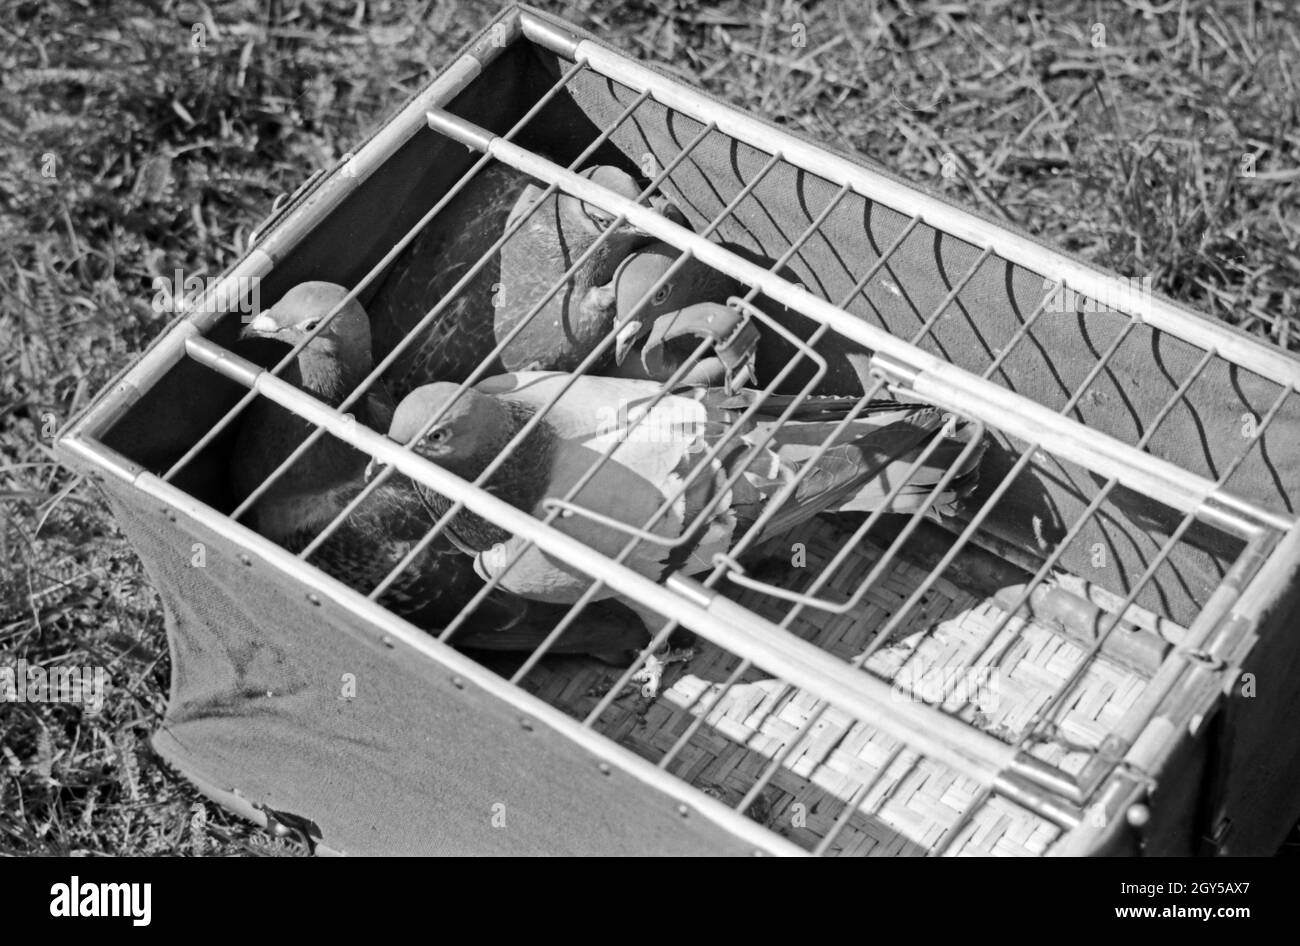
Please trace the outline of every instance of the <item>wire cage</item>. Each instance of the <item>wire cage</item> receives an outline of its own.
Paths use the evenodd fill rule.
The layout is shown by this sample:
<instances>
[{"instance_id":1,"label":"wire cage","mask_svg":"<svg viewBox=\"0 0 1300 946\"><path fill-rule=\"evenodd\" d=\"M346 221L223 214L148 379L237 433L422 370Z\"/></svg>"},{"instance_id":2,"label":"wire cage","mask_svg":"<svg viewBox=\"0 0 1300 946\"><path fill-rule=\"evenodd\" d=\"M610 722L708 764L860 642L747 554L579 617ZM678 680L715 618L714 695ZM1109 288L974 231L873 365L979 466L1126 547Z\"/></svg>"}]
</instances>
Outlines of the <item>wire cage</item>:
<instances>
[{"instance_id":1,"label":"wire cage","mask_svg":"<svg viewBox=\"0 0 1300 946\"><path fill-rule=\"evenodd\" d=\"M549 15L513 6L339 167L308 182L258 233L247 253L61 436L60 454L99 482L163 597L173 660L173 692L156 748L211 796L246 816L302 835L320 851L486 853L1051 854L1268 850L1296 818L1299 799L1288 795L1300 749L1286 722L1295 698L1241 685L1300 662L1292 627L1300 537L1294 523L1300 364L1286 354L900 180L716 101ZM939 436L898 463L877 509L820 515L773 534L764 528L798 487L798 477L727 550L656 578L627 564L644 547L670 551L706 526L717 504L684 512L676 540L655 527L689 489L689 476L648 522L622 523L582 505L582 480L533 515L484 489L494 467L470 483L356 419L354 410L402 361L483 280L498 281L502 247L530 218L520 213L478 242L462 226L497 195L501 172L599 209L605 232L527 301L532 319L625 224L736 281L730 306L759 335L754 402L697 462L704 471L760 408L788 433L795 413L830 397L851 418L884 399L934 410L958 445L941 455ZM383 606L395 582L468 511L506 531L512 562L543 554L582 575L587 585L533 649L511 656L456 649L475 611L502 593L499 568L446 625L418 626ZM239 343L254 290L263 309L302 281L341 283L375 321L374 370L330 404L285 378L298 352ZM248 526L248 511L317 441L334 439L368 455L382 471L298 547L284 548ZM391 568L348 582L315 567L315 553L394 476L423 485L452 504ZM231 485L241 425L257 403L279 406L315 432L250 493ZM559 645L609 595L653 615L632 665L612 664ZM579 379L601 373L617 340L612 331L553 380L538 423ZM636 686L636 675L683 628L692 648L669 657L655 693ZM622 433L649 418L711 347L705 338ZM580 172L600 163L626 169L644 188L635 200ZM501 344L457 382L463 391L499 372ZM605 548L575 539L572 521L586 520L619 540ZM938 461L937 477L904 512L891 503ZM955 506L944 496L976 464L979 483ZM381 331L375 312L413 312L403 332ZM595 477L620 448L616 437L584 474ZM808 446L815 459L833 447L830 435Z\"/></svg>"}]
</instances>

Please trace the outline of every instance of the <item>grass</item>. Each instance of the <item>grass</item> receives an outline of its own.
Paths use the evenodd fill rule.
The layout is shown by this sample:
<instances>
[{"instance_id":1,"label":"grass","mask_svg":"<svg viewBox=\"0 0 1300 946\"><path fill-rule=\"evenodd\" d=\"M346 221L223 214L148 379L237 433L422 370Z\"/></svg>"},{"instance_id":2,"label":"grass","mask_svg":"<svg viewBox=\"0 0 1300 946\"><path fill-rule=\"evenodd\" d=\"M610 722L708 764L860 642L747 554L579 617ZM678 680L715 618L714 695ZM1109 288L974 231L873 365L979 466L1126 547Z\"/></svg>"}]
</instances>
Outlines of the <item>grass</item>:
<instances>
[{"instance_id":1,"label":"grass","mask_svg":"<svg viewBox=\"0 0 1300 946\"><path fill-rule=\"evenodd\" d=\"M298 851L209 805L153 756L146 740L164 710L169 667L158 599L97 495L52 462L51 436L167 322L151 306L153 277L173 272L213 276L234 260L277 194L290 191L317 168L333 166L366 129L421 83L491 17L496 4L365 2L184 3L61 1L11 4L0 25L0 477L0 664L101 665L110 673L107 703L97 716L70 705L0 704L0 853L283 854ZM986 0L971 2L696 3L691 0L600 1L551 6L599 35L743 106L835 146L863 152L903 174L1130 276L1151 276L1154 288L1295 350L1300 251L1300 17L1289 2L1117 2L1071 5Z\"/></svg>"}]
</instances>

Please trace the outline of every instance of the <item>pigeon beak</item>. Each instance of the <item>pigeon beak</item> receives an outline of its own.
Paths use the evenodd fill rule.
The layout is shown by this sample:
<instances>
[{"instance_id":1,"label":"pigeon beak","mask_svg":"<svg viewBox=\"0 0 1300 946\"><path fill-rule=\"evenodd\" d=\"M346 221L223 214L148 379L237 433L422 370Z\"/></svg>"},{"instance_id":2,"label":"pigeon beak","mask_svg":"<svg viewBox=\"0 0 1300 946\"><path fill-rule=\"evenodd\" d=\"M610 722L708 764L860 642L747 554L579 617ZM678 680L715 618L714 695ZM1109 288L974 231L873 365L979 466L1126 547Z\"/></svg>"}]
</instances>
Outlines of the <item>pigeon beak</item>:
<instances>
[{"instance_id":1,"label":"pigeon beak","mask_svg":"<svg viewBox=\"0 0 1300 946\"><path fill-rule=\"evenodd\" d=\"M370 461L366 465L363 476L364 482L369 483L380 471L385 466L378 459L372 457Z\"/></svg>"},{"instance_id":2,"label":"pigeon beak","mask_svg":"<svg viewBox=\"0 0 1300 946\"><path fill-rule=\"evenodd\" d=\"M638 338L642 328L642 322L634 320L626 323L616 334L615 359L616 364L621 365L625 360Z\"/></svg>"},{"instance_id":3,"label":"pigeon beak","mask_svg":"<svg viewBox=\"0 0 1300 946\"><path fill-rule=\"evenodd\" d=\"M279 327L273 318L268 313L261 313L256 316L243 328L238 337L242 339L265 337L274 337L279 331Z\"/></svg>"},{"instance_id":4,"label":"pigeon beak","mask_svg":"<svg viewBox=\"0 0 1300 946\"><path fill-rule=\"evenodd\" d=\"M650 198L650 206L667 219L683 227L690 228L687 219L680 209L669 199L661 194Z\"/></svg>"}]
</instances>

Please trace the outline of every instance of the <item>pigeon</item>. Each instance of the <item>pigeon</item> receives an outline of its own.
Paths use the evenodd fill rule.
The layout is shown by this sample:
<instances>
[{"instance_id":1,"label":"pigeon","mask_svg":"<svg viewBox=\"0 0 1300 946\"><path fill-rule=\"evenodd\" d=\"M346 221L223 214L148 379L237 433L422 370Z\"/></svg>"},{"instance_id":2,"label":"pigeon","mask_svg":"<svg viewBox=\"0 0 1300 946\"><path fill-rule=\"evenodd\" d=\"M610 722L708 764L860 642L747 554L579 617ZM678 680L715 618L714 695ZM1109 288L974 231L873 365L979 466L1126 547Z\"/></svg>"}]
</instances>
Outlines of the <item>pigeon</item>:
<instances>
[{"instance_id":1,"label":"pigeon","mask_svg":"<svg viewBox=\"0 0 1300 946\"><path fill-rule=\"evenodd\" d=\"M421 384L438 380L460 382L469 377L516 328L519 332L485 370L489 374L524 368L568 370L577 366L614 327L614 299L611 281L616 267L629 252L651 241L651 237L626 222L614 228L597 250L524 326L525 317L615 219L611 214L559 191L538 202L545 190L521 172L504 165L491 165L479 173L420 234L391 271L373 307L376 354L383 359L394 349L513 224L527 220L456 296L430 326L392 362L384 380L399 398ZM632 200L642 190L630 175L613 166L599 165L581 171L582 176ZM665 197L651 197L650 205L678 223L686 219Z\"/></svg>"},{"instance_id":2,"label":"pigeon","mask_svg":"<svg viewBox=\"0 0 1300 946\"><path fill-rule=\"evenodd\" d=\"M296 346L339 304L342 308L284 371L282 377L333 407L339 405L364 379L373 367L368 319L364 310L341 285L325 282L305 282L292 287L277 304L255 316L241 332L240 339L265 338ZM340 484L348 484L369 458L335 437L325 435L264 493L247 514L253 529L280 542L296 529L326 524L339 507L334 494ZM263 397L249 405L237 439L231 472L237 500L249 496L311 432L311 425ZM352 409L354 418L369 427L383 429L390 421L394 403L382 385L374 385Z\"/></svg>"},{"instance_id":3,"label":"pigeon","mask_svg":"<svg viewBox=\"0 0 1300 946\"><path fill-rule=\"evenodd\" d=\"M286 369L283 377L331 406L337 406L373 370L369 324L365 311L341 286L320 281L296 285L276 304L250 321L241 338L272 338L296 346L337 304L344 303L339 312ZM370 457L328 434L318 439L268 490L250 510L250 526L295 554L303 550L362 490ZM434 525L408 478L395 474L376 486L309 559L331 576L368 595ZM382 606L432 632L444 628L483 587L471 564L444 536L430 543L379 598ZM311 433L311 425L266 399L258 398L248 409L234 448L231 476L237 499L247 496ZM483 600L451 639L462 649L531 652L568 610L495 593ZM619 606L586 611L550 649L555 653L589 654L611 663L625 663L642 631L636 617ZM374 387L355 406L355 420L379 431L388 427L393 405L381 386Z\"/></svg>"},{"instance_id":4,"label":"pigeon","mask_svg":"<svg viewBox=\"0 0 1300 946\"><path fill-rule=\"evenodd\" d=\"M705 356L681 379L685 384L723 385L733 392L758 378L757 360L760 338L781 344L784 360L778 365L773 357L765 358L766 374L775 374L794 351L785 341L771 338L738 309L725 305L730 298L746 296L746 285L692 257L677 265L682 253L668 243L654 242L627 256L615 273L616 319L616 360L619 376L667 380L706 337L714 343L714 354ZM626 362L628 355L639 343L641 354L639 361ZM762 310L787 310L765 299Z\"/></svg>"},{"instance_id":5,"label":"pigeon","mask_svg":"<svg viewBox=\"0 0 1300 946\"><path fill-rule=\"evenodd\" d=\"M629 542L629 529L645 529L673 545L641 541L623 563L656 582L679 570L689 575L712 568L717 555L726 555L860 399L849 397L794 398L744 390L733 396L718 388L681 386L648 407L662 387L656 381L572 375L560 372L519 372L487 379L456 398L457 385L439 382L418 388L399 403L387 434L405 445L443 408L443 417L413 446L419 454L469 482L478 477L518 431L557 394L557 402L484 485L491 494L538 518L546 518L549 500L563 499L598 458L613 446L612 456L569 501L577 509L554 520L554 527L612 558ZM976 429L931 407L885 400L870 402L807 473L784 505L775 510L758 541L778 535L822 512L873 511L933 437L943 439L889 506L889 512L913 512L965 450L965 460L936 505L940 513L950 513L976 486L983 441L966 451ZM513 566L508 562L522 544L503 528L467 510L458 513L449 526L454 542L473 557L477 572L515 594L537 601L572 602L589 589L591 578L568 563L532 546ZM688 481L689 473L733 425L738 432L701 474ZM418 483L416 487L435 515L451 508L447 498ZM654 632L663 619L634 602L628 602ZM656 511L685 484L685 491L653 525ZM741 415L757 402L756 415L744 421ZM788 407L794 414L782 424L776 418ZM729 487L724 481L737 472L743 474ZM660 668L647 666L651 684Z\"/></svg>"}]
</instances>

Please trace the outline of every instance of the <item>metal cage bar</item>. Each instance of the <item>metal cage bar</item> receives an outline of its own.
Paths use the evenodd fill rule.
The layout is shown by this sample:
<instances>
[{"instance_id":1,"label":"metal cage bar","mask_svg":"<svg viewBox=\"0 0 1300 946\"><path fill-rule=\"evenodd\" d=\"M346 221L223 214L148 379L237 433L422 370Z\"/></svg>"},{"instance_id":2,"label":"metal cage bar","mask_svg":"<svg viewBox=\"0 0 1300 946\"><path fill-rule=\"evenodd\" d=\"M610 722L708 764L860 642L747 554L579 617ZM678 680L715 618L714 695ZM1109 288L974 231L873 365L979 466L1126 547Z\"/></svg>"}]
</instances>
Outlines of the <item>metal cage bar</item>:
<instances>
[{"instance_id":1,"label":"metal cage bar","mask_svg":"<svg viewBox=\"0 0 1300 946\"><path fill-rule=\"evenodd\" d=\"M1095 514L1115 486L1115 480L1108 480L1077 519L1060 543L1027 585L1015 603L1005 610L1004 618L988 633L985 644L976 659L998 638L1012 618L1027 604L1034 588L1038 587L1049 574L1067 547L1073 542L1088 519ZM1191 523L1187 518L1176 530L1176 534L1162 547L1159 561L1163 561L1173 546ZM1118 625L1124 613L1136 598L1136 593L1130 593L1118 609L1111 630ZM1271 423L1289 391L1285 389L1263 420ZM1221 479L1231 476L1250 451L1245 451L1226 470ZM1262 421L1251 443L1250 449L1260 440L1267 425ZM997 665L1004 658L1012 643L1008 642L991 663ZM1155 571L1149 568L1136 588L1138 593ZM1161 420L1177 400L1171 400L1160 416ZM1198 369L1188 380L1189 385L1200 374ZM1156 428L1153 423L1145 436L1149 436Z\"/></svg>"}]
</instances>

